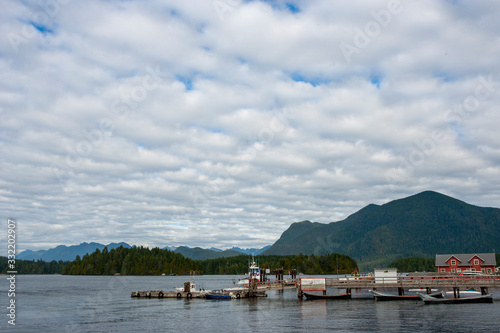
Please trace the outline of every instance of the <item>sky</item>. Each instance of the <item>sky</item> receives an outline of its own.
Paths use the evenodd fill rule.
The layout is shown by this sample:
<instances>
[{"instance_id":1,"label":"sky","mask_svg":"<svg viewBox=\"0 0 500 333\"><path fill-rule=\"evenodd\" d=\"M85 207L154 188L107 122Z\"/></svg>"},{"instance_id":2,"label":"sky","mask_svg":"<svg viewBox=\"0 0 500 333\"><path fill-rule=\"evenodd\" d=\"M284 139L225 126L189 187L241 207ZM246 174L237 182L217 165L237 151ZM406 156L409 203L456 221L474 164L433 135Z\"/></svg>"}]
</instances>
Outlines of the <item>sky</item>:
<instances>
[{"instance_id":1,"label":"sky","mask_svg":"<svg viewBox=\"0 0 500 333\"><path fill-rule=\"evenodd\" d=\"M331 1L327 0L285 1L198 0L176 1L51 0L47 1L10 1L3 4L0 14L0 209L4 221L15 219L17 251L46 249L62 244L125 242L152 247L181 246L258 248L274 243L292 223L305 220L327 223L342 220L370 203L381 204L431 189L478 206L500 207L500 20L500 1ZM3 228L1 253L7 253L7 222Z\"/></svg>"}]
</instances>

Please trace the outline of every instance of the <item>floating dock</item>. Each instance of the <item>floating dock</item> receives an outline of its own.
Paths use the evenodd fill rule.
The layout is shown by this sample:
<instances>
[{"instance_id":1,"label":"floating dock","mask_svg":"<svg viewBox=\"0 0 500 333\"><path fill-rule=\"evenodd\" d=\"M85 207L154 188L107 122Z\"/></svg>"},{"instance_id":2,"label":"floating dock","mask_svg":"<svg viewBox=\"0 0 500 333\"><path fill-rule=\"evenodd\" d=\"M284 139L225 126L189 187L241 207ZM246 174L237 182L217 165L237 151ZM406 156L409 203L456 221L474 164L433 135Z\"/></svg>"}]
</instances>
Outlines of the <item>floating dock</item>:
<instances>
[{"instance_id":1,"label":"floating dock","mask_svg":"<svg viewBox=\"0 0 500 333\"><path fill-rule=\"evenodd\" d=\"M196 298L204 298L207 292L203 291L184 292L174 291L154 290L149 291L135 291L131 293L131 297L144 298L160 298L158 299L167 298L175 298L179 299L183 298L187 299Z\"/></svg>"}]
</instances>

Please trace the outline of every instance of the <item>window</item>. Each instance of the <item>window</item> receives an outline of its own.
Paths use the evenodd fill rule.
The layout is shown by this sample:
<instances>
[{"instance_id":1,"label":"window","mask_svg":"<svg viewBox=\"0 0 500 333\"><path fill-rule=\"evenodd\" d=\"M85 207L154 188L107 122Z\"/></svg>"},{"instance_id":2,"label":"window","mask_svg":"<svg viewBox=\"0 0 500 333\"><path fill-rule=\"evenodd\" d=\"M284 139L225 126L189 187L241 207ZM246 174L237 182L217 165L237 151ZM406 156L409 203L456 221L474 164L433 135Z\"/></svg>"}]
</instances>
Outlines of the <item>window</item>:
<instances>
[{"instance_id":1,"label":"window","mask_svg":"<svg viewBox=\"0 0 500 333\"><path fill-rule=\"evenodd\" d=\"M475 268L471 268L471 271L476 271Z\"/></svg>"},{"instance_id":2,"label":"window","mask_svg":"<svg viewBox=\"0 0 500 333\"><path fill-rule=\"evenodd\" d=\"M461 268L459 268L458 267L457 272L461 272Z\"/></svg>"},{"instance_id":3,"label":"window","mask_svg":"<svg viewBox=\"0 0 500 333\"><path fill-rule=\"evenodd\" d=\"M492 269L490 268L488 268L487 271L488 274L491 274L492 273Z\"/></svg>"},{"instance_id":4,"label":"window","mask_svg":"<svg viewBox=\"0 0 500 333\"><path fill-rule=\"evenodd\" d=\"M453 273L455 273L455 268L452 268L451 271Z\"/></svg>"},{"instance_id":5,"label":"window","mask_svg":"<svg viewBox=\"0 0 500 333\"><path fill-rule=\"evenodd\" d=\"M485 273L485 269L483 267L481 270L482 273Z\"/></svg>"},{"instance_id":6,"label":"window","mask_svg":"<svg viewBox=\"0 0 500 333\"><path fill-rule=\"evenodd\" d=\"M456 265L456 260L451 260L451 265Z\"/></svg>"},{"instance_id":7,"label":"window","mask_svg":"<svg viewBox=\"0 0 500 333\"><path fill-rule=\"evenodd\" d=\"M440 269L441 272L445 272L445 269L443 268Z\"/></svg>"},{"instance_id":8,"label":"window","mask_svg":"<svg viewBox=\"0 0 500 333\"><path fill-rule=\"evenodd\" d=\"M479 260L478 259L474 259L474 265L479 265Z\"/></svg>"}]
</instances>

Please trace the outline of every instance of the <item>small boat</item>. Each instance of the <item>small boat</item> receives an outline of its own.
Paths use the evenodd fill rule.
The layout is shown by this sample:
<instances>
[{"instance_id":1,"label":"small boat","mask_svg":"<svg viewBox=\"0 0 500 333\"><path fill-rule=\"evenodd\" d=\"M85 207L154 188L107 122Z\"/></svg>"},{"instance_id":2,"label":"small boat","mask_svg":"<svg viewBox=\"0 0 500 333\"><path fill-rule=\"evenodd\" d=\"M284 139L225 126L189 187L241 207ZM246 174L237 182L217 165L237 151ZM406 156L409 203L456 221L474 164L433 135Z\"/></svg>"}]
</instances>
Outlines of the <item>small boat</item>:
<instances>
[{"instance_id":1,"label":"small boat","mask_svg":"<svg viewBox=\"0 0 500 333\"><path fill-rule=\"evenodd\" d=\"M232 296L230 294L222 292L223 291L212 291L214 292L207 293L205 294L205 298L209 299L222 300L231 300L232 298Z\"/></svg>"},{"instance_id":2,"label":"small boat","mask_svg":"<svg viewBox=\"0 0 500 333\"><path fill-rule=\"evenodd\" d=\"M474 297L452 298L437 298L424 294L420 294L420 298L424 301L425 304L449 304L472 303L493 303L493 299L492 294L485 295Z\"/></svg>"},{"instance_id":3,"label":"small boat","mask_svg":"<svg viewBox=\"0 0 500 333\"><path fill-rule=\"evenodd\" d=\"M349 299L351 298L351 294L347 294L329 295L315 294L307 293L303 292L303 295L308 299L313 299L311 300L318 299Z\"/></svg>"},{"instance_id":4,"label":"small boat","mask_svg":"<svg viewBox=\"0 0 500 333\"><path fill-rule=\"evenodd\" d=\"M420 298L420 294L408 295L397 295L386 293L381 292L373 290L369 291L373 294L376 301L381 301L402 300L419 300ZM431 294L427 295L430 296L437 298L443 298L443 294L440 292Z\"/></svg>"}]
</instances>

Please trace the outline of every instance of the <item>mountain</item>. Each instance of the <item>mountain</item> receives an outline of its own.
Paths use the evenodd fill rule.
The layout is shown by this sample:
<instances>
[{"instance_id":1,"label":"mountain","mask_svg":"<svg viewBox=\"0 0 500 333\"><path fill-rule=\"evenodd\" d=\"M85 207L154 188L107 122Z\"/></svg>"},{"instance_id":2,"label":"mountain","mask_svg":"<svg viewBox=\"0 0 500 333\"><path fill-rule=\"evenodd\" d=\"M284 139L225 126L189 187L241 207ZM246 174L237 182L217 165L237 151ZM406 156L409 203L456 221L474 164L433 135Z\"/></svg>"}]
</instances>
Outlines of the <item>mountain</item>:
<instances>
[{"instance_id":1,"label":"mountain","mask_svg":"<svg viewBox=\"0 0 500 333\"><path fill-rule=\"evenodd\" d=\"M237 251L232 250L216 251L209 249L203 249L199 247L191 248L184 246L179 246L174 252L179 253L186 257L195 260L199 260L212 259L226 257L232 257L242 255L242 253Z\"/></svg>"},{"instance_id":2,"label":"mountain","mask_svg":"<svg viewBox=\"0 0 500 333\"><path fill-rule=\"evenodd\" d=\"M211 250L217 252L223 252L224 250L213 247L208 250Z\"/></svg>"},{"instance_id":3,"label":"mountain","mask_svg":"<svg viewBox=\"0 0 500 333\"><path fill-rule=\"evenodd\" d=\"M490 252L500 247L500 209L479 207L433 191L427 191L405 198L392 201L383 205L369 205L341 221L324 224L306 221L294 223L281 235L280 239L262 254L325 254L334 252L345 254L357 260L362 269L371 269L376 266L383 267L394 260L403 257L433 257L439 253L463 253Z\"/></svg>"},{"instance_id":4,"label":"mountain","mask_svg":"<svg viewBox=\"0 0 500 333\"><path fill-rule=\"evenodd\" d=\"M42 260L48 262L53 260L72 261L75 259L78 254L81 258L86 254L90 254L96 251L96 249L103 250L105 246L110 250L122 246L126 248L131 248L129 244L123 242L119 243L111 243L107 245L91 242L93 243L89 243L84 242L78 245L68 246L62 245L46 250L33 251L29 250L24 251L17 255L17 259L24 260Z\"/></svg>"},{"instance_id":5,"label":"mountain","mask_svg":"<svg viewBox=\"0 0 500 333\"><path fill-rule=\"evenodd\" d=\"M265 251L266 250L271 247L271 244L260 249L255 248L251 248L243 249L238 247L234 247L229 250L231 250L239 252L244 254L251 255L258 255Z\"/></svg>"}]
</instances>

